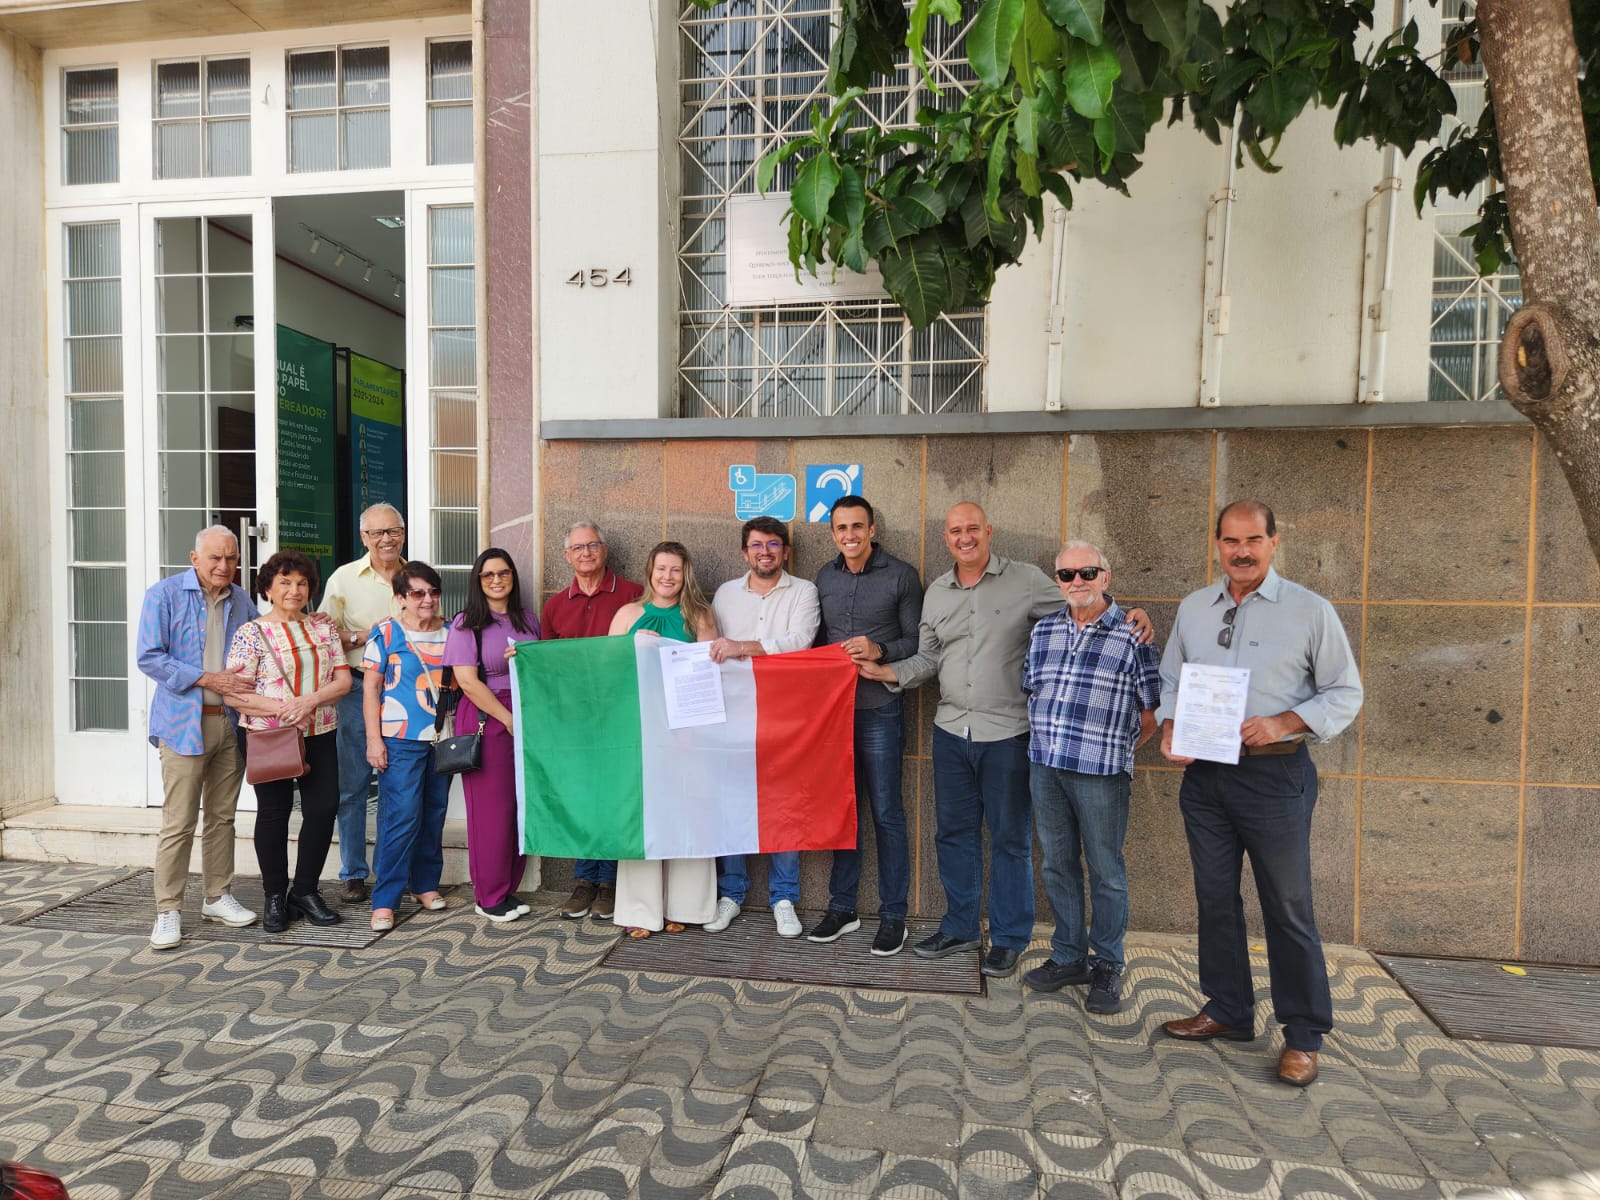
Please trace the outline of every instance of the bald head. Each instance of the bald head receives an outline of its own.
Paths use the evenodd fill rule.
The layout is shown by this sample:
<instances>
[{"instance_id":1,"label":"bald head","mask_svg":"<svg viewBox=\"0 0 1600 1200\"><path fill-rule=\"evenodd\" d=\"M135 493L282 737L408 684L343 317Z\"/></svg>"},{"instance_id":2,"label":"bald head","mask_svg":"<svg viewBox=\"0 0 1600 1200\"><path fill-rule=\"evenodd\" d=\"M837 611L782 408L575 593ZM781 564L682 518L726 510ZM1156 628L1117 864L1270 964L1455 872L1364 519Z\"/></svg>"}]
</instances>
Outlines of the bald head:
<instances>
[{"instance_id":1,"label":"bald head","mask_svg":"<svg viewBox=\"0 0 1600 1200\"><path fill-rule=\"evenodd\" d=\"M973 578L982 573L989 561L992 529L982 508L974 502L964 501L952 506L944 521L943 536L949 551L956 564L958 575Z\"/></svg>"}]
</instances>

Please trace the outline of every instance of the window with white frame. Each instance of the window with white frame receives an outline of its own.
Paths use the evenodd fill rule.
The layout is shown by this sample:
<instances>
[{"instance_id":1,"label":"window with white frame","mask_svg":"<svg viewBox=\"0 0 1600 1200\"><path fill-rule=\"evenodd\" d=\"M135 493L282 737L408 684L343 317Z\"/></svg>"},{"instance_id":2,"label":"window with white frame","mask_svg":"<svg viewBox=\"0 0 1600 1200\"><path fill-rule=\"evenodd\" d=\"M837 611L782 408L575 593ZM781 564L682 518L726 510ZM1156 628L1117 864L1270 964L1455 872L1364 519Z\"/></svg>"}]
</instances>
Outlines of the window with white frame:
<instances>
[{"instance_id":1,"label":"window with white frame","mask_svg":"<svg viewBox=\"0 0 1600 1200\"><path fill-rule=\"evenodd\" d=\"M711 13L691 8L680 18L682 127L679 143L681 168L679 415L776 417L980 411L982 404L986 315L982 308L941 316L927 330L914 330L900 308L887 299L734 308L727 301L727 208L730 197L755 195L756 164L769 150L808 129L811 104L826 99L827 64L840 9L837 0L733 0ZM886 129L912 126L919 107L937 99L908 64L894 80L873 90L866 99L873 119ZM930 69L946 96L961 97L976 79L959 52L963 34L935 22L929 36ZM786 190L798 165L795 158L780 166L772 188Z\"/></svg>"},{"instance_id":2,"label":"window with white frame","mask_svg":"<svg viewBox=\"0 0 1600 1200\"><path fill-rule=\"evenodd\" d=\"M153 145L153 177L160 179L243 176L250 174L250 60L242 56L191 59L154 64Z\"/></svg>"},{"instance_id":3,"label":"window with white frame","mask_svg":"<svg viewBox=\"0 0 1600 1200\"><path fill-rule=\"evenodd\" d=\"M118 70L114 67L88 67L65 70L62 77L62 182L71 185L113 183L119 179L119 119Z\"/></svg>"},{"instance_id":4,"label":"window with white frame","mask_svg":"<svg viewBox=\"0 0 1600 1200\"><path fill-rule=\"evenodd\" d=\"M126 520L121 239L120 224L114 221L69 225L64 228L64 359L67 473L70 688L71 721L73 730L126 730L129 725Z\"/></svg>"},{"instance_id":5,"label":"window with white frame","mask_svg":"<svg viewBox=\"0 0 1600 1200\"><path fill-rule=\"evenodd\" d=\"M473 162L472 107L472 49L470 40L435 40L428 44L427 117L428 141L428 161L430 165L464 164Z\"/></svg>"},{"instance_id":6,"label":"window with white frame","mask_svg":"<svg viewBox=\"0 0 1600 1200\"><path fill-rule=\"evenodd\" d=\"M287 57L288 137L288 169L293 173L387 168L390 164L390 57L388 44L293 50Z\"/></svg>"},{"instance_id":7,"label":"window with white frame","mask_svg":"<svg viewBox=\"0 0 1600 1200\"><path fill-rule=\"evenodd\" d=\"M1515 262L1506 262L1492 275L1480 276L1470 238L1462 233L1476 223L1486 188L1481 187L1464 199L1441 194L1436 203L1428 400L1488 400L1501 398L1497 367L1499 342L1508 321L1524 301ZM1485 107L1485 77L1481 62L1455 63L1445 73L1457 102L1456 122L1474 127ZM1472 16L1475 5L1466 0L1446 14L1442 24L1443 44L1448 47L1462 23Z\"/></svg>"},{"instance_id":8,"label":"window with white frame","mask_svg":"<svg viewBox=\"0 0 1600 1200\"><path fill-rule=\"evenodd\" d=\"M477 473L477 376L473 208L470 204L429 206L427 225L427 323L431 493L431 540L433 563L445 582L445 607L454 612L464 605L467 573L478 551Z\"/></svg>"}]
</instances>

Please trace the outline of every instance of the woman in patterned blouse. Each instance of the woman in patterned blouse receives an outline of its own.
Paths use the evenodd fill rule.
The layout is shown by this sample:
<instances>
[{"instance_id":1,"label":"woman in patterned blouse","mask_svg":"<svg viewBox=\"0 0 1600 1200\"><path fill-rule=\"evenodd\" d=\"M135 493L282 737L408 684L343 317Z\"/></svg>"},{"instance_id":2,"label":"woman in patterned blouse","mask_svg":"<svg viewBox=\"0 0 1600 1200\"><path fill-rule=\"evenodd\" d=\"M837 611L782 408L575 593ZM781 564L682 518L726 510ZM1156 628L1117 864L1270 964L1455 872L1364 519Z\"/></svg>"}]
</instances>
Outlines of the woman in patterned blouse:
<instances>
[{"instance_id":1,"label":"woman in patterned blouse","mask_svg":"<svg viewBox=\"0 0 1600 1200\"><path fill-rule=\"evenodd\" d=\"M327 906L316 889L330 847L339 800L336 702L350 690L351 677L335 622L325 614L306 611L320 581L313 561L297 551L281 551L264 562L258 574L258 593L271 604L268 613L238 629L228 655L228 669L254 682L254 694L227 698L241 714L240 725L249 731L296 725L304 732L307 772L298 778L256 784L257 812L254 841L265 893L264 930L282 933L292 918L303 916L317 926L338 923L341 918ZM301 796L302 822L294 880L288 878L287 830L297 784Z\"/></svg>"}]
</instances>

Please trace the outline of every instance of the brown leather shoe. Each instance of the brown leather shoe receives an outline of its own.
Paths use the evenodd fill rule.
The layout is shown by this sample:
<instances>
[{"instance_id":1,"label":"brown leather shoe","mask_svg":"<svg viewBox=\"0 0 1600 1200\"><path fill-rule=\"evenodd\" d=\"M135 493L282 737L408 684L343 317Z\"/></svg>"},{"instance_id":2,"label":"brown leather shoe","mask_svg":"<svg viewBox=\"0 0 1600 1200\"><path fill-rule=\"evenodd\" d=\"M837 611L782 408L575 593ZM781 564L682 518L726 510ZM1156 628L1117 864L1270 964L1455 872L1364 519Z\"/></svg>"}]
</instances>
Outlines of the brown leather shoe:
<instances>
[{"instance_id":1,"label":"brown leather shoe","mask_svg":"<svg viewBox=\"0 0 1600 1200\"><path fill-rule=\"evenodd\" d=\"M581 918L588 915L597 894L597 887L593 882L586 880L579 880L569 898L559 911L562 917L573 919Z\"/></svg>"},{"instance_id":2,"label":"brown leather shoe","mask_svg":"<svg viewBox=\"0 0 1600 1200\"><path fill-rule=\"evenodd\" d=\"M610 921L613 917L615 904L615 883L602 882L598 885L598 889L590 911L591 919Z\"/></svg>"},{"instance_id":3,"label":"brown leather shoe","mask_svg":"<svg viewBox=\"0 0 1600 1200\"><path fill-rule=\"evenodd\" d=\"M340 895L341 901L345 903L361 903L367 901L369 897L368 885L364 878L352 878L344 882Z\"/></svg>"},{"instance_id":4,"label":"brown leather shoe","mask_svg":"<svg viewBox=\"0 0 1600 1200\"><path fill-rule=\"evenodd\" d=\"M1252 1030L1238 1029L1224 1025L1216 1021L1202 1010L1193 1017L1166 1022L1162 1028L1168 1035L1181 1040L1202 1041L1220 1038L1235 1041L1252 1041L1256 1036Z\"/></svg>"},{"instance_id":5,"label":"brown leather shoe","mask_svg":"<svg viewBox=\"0 0 1600 1200\"><path fill-rule=\"evenodd\" d=\"M1296 1087L1305 1087L1312 1083L1318 1076L1318 1056L1316 1051L1308 1052L1286 1047L1283 1051L1279 1061L1277 1074L1282 1081Z\"/></svg>"}]
</instances>

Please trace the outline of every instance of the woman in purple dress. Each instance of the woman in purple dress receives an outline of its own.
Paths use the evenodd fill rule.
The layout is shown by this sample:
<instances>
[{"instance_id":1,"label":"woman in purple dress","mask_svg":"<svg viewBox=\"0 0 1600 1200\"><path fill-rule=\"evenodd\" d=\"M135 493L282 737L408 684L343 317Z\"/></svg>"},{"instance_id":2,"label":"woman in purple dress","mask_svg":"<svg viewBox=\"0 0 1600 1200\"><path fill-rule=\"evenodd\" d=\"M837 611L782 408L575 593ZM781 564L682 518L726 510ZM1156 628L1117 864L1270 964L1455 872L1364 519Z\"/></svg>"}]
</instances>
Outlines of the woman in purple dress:
<instances>
[{"instance_id":1,"label":"woman in purple dress","mask_svg":"<svg viewBox=\"0 0 1600 1200\"><path fill-rule=\"evenodd\" d=\"M523 604L517 571L509 553L493 546L479 554L469 577L465 607L452 624L442 662L454 670L454 678L463 693L455 717L457 733L471 732L483 721L482 769L462 774L466 807L469 868L478 914L495 923L510 922L529 911L514 895L526 867L518 835L511 686L507 648L513 642L539 640L539 620Z\"/></svg>"}]
</instances>

